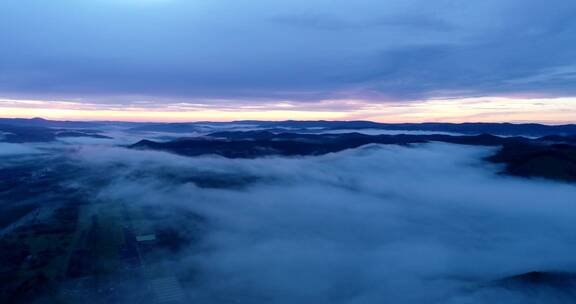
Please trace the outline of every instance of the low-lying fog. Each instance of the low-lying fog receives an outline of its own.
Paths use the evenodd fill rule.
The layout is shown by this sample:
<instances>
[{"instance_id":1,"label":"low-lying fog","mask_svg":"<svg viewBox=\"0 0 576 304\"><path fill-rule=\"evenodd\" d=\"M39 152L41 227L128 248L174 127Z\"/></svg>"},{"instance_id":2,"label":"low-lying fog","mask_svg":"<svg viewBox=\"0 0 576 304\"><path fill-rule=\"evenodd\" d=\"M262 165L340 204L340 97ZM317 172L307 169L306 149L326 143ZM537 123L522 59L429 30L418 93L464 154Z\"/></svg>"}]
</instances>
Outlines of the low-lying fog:
<instances>
[{"instance_id":1,"label":"low-lying fog","mask_svg":"<svg viewBox=\"0 0 576 304\"><path fill-rule=\"evenodd\" d=\"M242 159L228 159L214 156L188 158L161 152L131 150L104 144L105 140L80 140L57 144L0 144L0 154L5 165L18 155L32 157L38 153L63 153L85 172L87 180L95 176L106 178L110 182L91 190L97 200L143 206L183 233L203 234L178 253L167 254L164 258L178 277L195 277L182 282L193 303L347 303L572 303L566 291L553 288L505 288L498 280L534 271L576 273L576 189L574 185L541 180L532 180L498 175L499 168L482 160L495 149L435 143L408 147L373 145L317 157ZM206 221L201 231L194 231L198 225L195 219L183 216L165 217L183 211L193 213ZM81 178L69 184L82 188L94 187ZM199 181L207 178L213 181L209 187Z\"/></svg>"},{"instance_id":2,"label":"low-lying fog","mask_svg":"<svg viewBox=\"0 0 576 304\"><path fill-rule=\"evenodd\" d=\"M236 160L213 157L186 158L159 152L136 151L102 146L85 146L70 156L80 165L90 169L95 174L106 174L113 182L98 192L98 199L143 205L160 214L173 210L190 210L206 219L207 227L200 245L192 246L175 255L166 256L178 274L196 273L197 279L185 285L194 303L546 303L564 303L564 294L551 290L509 290L499 286L496 280L532 271L576 272L576 186L539 180L528 180L497 175L497 169L480 160L491 153L492 149L444 144L428 144L414 147L384 146L374 145L319 157ZM231 188L201 188L190 182L181 182L190 176L220 176L247 181L240 186ZM175 217L171 225L186 227L194 224Z\"/></svg>"}]
</instances>

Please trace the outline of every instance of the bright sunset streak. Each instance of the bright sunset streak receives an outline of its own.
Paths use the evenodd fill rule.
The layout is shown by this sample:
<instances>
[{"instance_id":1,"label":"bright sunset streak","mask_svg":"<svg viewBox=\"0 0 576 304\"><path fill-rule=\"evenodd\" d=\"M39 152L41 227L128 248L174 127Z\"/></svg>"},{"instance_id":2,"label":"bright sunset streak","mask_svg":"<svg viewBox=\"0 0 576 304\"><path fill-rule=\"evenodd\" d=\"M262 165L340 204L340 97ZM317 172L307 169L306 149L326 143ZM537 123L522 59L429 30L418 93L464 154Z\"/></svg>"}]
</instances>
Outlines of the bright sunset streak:
<instances>
[{"instance_id":1,"label":"bright sunset streak","mask_svg":"<svg viewBox=\"0 0 576 304\"><path fill-rule=\"evenodd\" d=\"M244 111L240 112L230 111L208 111L202 110L190 112L175 112L147 110L120 111L104 110L75 110L71 109L29 108L3 108L0 110L4 117L23 118L41 117L51 119L74 120L105 120L138 121L173 122L194 121L221 121L244 120L283 120L288 118L301 120L316 119L332 119L336 120L345 118L345 114L333 112L314 112L292 111Z\"/></svg>"},{"instance_id":2,"label":"bright sunset streak","mask_svg":"<svg viewBox=\"0 0 576 304\"><path fill-rule=\"evenodd\" d=\"M500 122L504 121L513 122L536 122L552 124L572 123L576 116L576 98L530 99L517 99L497 97L483 97L476 98L434 100L394 105L389 104L364 110L364 114L355 115L356 118L371 120L393 122Z\"/></svg>"},{"instance_id":3,"label":"bright sunset streak","mask_svg":"<svg viewBox=\"0 0 576 304\"><path fill-rule=\"evenodd\" d=\"M53 119L82 120L164 121L171 122L193 121L270 120L371 120L381 122L496 122L500 121L519 122L536 122L556 124L569 123L576 117L576 98L534 99L517 99L497 97L415 101L408 103L376 103L365 101L347 101L350 107L340 111L317 109L304 103L286 103L264 104L251 107L222 109L214 108L204 108L185 103L167 104L162 108L148 108L142 105L120 108L112 108L108 105L92 104L64 101L14 100L0 100L0 111L4 117L20 118L43 117Z\"/></svg>"}]
</instances>

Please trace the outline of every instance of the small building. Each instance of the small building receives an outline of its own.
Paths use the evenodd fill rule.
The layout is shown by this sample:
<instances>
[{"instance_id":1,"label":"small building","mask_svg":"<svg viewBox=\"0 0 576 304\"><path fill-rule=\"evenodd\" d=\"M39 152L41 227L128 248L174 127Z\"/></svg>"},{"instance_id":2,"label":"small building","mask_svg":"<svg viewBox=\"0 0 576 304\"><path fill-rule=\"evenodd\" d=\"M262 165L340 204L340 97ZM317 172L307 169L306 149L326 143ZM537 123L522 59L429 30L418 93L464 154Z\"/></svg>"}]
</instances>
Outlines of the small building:
<instances>
[{"instance_id":1,"label":"small building","mask_svg":"<svg viewBox=\"0 0 576 304\"><path fill-rule=\"evenodd\" d=\"M154 234L144 234L146 235L142 235L136 236L137 243L138 242L154 242L156 239L156 235Z\"/></svg>"}]
</instances>

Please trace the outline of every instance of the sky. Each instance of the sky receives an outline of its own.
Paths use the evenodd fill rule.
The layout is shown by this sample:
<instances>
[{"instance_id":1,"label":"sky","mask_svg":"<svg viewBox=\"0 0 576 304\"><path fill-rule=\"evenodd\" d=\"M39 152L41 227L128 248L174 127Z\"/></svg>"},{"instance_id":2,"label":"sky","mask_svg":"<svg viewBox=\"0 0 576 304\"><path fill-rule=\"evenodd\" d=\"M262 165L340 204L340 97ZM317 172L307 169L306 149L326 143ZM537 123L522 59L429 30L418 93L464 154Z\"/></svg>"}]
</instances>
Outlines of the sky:
<instances>
[{"instance_id":1,"label":"sky","mask_svg":"<svg viewBox=\"0 0 576 304\"><path fill-rule=\"evenodd\" d=\"M293 0L287 1L255 0L51 0L1 0L0 5L0 117L43 117L56 119L177 121L257 119L271 120L294 119L363 119L394 122L449 121L495 121L567 123L576 121L576 4L571 0L530 1L512 0L459 1L455 0Z\"/></svg>"}]
</instances>

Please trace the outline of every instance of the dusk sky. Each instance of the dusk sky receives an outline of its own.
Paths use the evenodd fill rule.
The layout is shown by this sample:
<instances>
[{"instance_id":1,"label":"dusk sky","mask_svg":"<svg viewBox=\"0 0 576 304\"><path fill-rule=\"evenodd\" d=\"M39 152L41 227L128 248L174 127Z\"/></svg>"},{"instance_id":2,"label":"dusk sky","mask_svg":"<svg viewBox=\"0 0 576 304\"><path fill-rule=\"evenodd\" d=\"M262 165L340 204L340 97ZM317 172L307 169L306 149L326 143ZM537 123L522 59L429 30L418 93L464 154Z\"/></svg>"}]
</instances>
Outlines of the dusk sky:
<instances>
[{"instance_id":1,"label":"dusk sky","mask_svg":"<svg viewBox=\"0 0 576 304\"><path fill-rule=\"evenodd\" d=\"M289 1L249 0L0 0L0 116L82 120L186 121L203 120L361 119L387 122L460 121L491 121L572 123L576 118L576 0L534 0L293 0Z\"/></svg>"}]
</instances>

